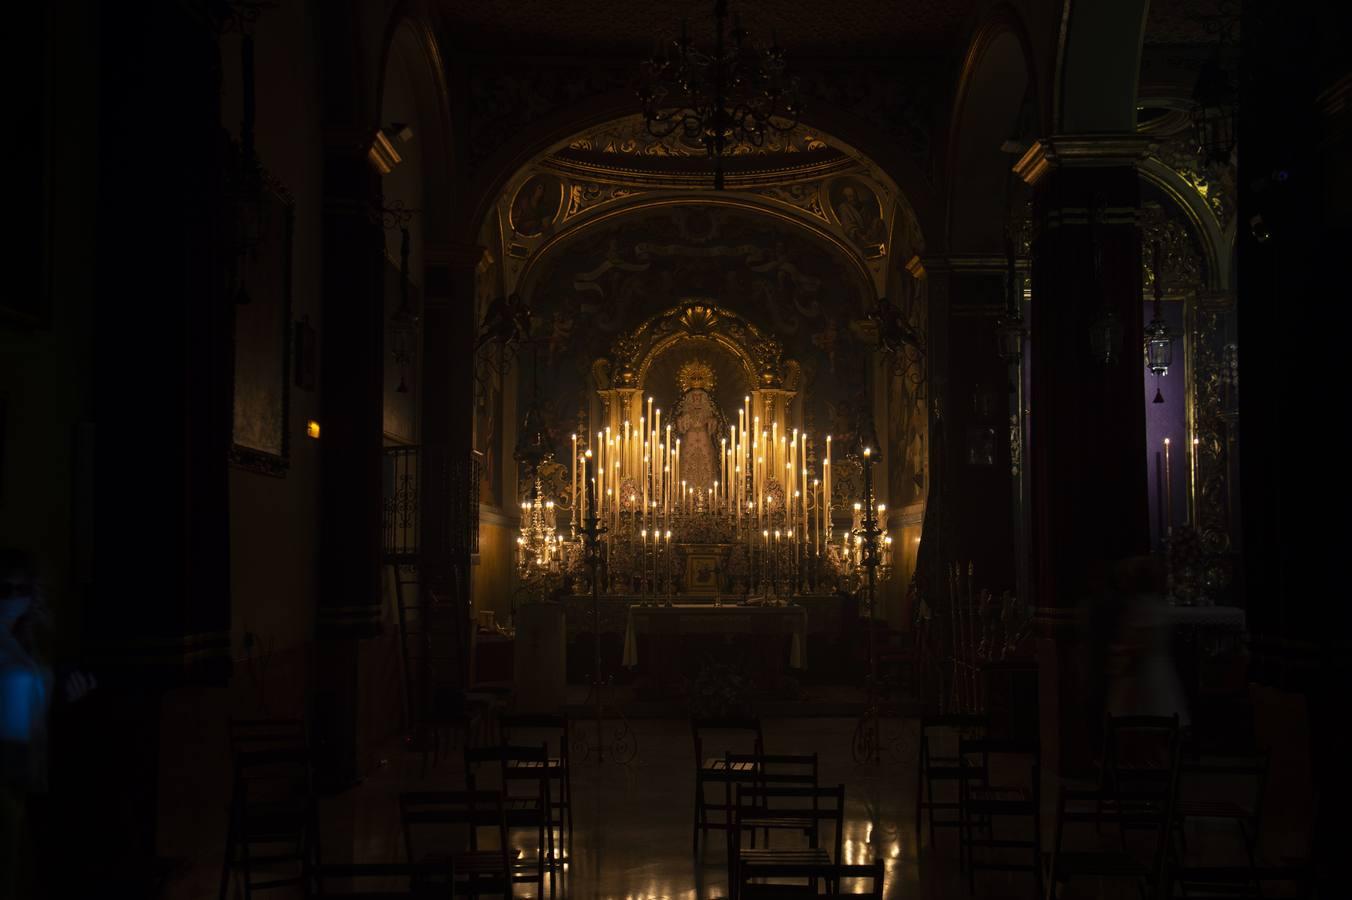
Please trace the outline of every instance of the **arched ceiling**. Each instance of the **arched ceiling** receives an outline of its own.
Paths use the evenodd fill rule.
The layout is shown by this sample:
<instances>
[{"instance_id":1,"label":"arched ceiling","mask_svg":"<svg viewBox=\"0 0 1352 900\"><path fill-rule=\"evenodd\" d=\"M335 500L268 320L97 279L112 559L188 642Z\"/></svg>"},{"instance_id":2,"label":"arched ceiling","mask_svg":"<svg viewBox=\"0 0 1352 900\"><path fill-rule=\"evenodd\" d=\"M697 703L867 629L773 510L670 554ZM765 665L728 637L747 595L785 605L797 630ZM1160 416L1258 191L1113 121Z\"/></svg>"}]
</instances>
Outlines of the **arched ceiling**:
<instances>
[{"instance_id":1,"label":"arched ceiling","mask_svg":"<svg viewBox=\"0 0 1352 900\"><path fill-rule=\"evenodd\" d=\"M654 315L691 297L709 297L788 340L819 327L830 317L844 323L863 317L873 300L870 282L846 251L814 236L786 218L771 216L753 207L676 198L610 215L554 244L529 271L520 287L532 306L546 316L561 311L581 325L573 339L594 346L595 355L605 354L614 338Z\"/></svg>"},{"instance_id":2,"label":"arched ceiling","mask_svg":"<svg viewBox=\"0 0 1352 900\"><path fill-rule=\"evenodd\" d=\"M636 3L631 0L590 0L584 3L560 3L555 0L515 0L511 2L475 3L441 0L448 21L454 23L453 40L466 51L480 51L490 46L513 48L516 52L540 54L650 53L658 36L676 37L683 19L688 20L691 36L703 42L712 34L713 0L672 0L659 4ZM758 0L754 3L730 3L730 12L741 13L752 33L768 38L773 34L780 44L794 51L836 57L871 51L881 54L894 52L898 44L944 44L958 37L976 0L909 0L903 5L886 0L863 0L829 7L792 0Z\"/></svg>"},{"instance_id":3,"label":"arched ceiling","mask_svg":"<svg viewBox=\"0 0 1352 900\"><path fill-rule=\"evenodd\" d=\"M954 150L951 177L951 203L949 212L950 248L966 252L998 252L1002 249L1003 230L1010 220L1011 163L1018 158L1002 146L1011 138L1027 140L1037 136L1017 134L1021 109L1032 87L1024 49L1014 31L1002 31L985 44L965 89L963 105L954 124Z\"/></svg>"},{"instance_id":4,"label":"arched ceiling","mask_svg":"<svg viewBox=\"0 0 1352 900\"><path fill-rule=\"evenodd\" d=\"M766 141L764 147L734 146L725 162L727 191L713 191L710 161L674 135L658 139L648 133L640 116L626 116L589 129L555 145L511 177L487 216L479 238L500 266L501 291L532 295L552 254L576 254L575 242L594 242L591 231L625 230L631 219L644 221L654 206L720 209L717 221L759 222L763 248L789 244L841 262L866 301L885 293L898 267L923 249L924 239L908 201L886 174L843 142L804 124Z\"/></svg>"}]
</instances>

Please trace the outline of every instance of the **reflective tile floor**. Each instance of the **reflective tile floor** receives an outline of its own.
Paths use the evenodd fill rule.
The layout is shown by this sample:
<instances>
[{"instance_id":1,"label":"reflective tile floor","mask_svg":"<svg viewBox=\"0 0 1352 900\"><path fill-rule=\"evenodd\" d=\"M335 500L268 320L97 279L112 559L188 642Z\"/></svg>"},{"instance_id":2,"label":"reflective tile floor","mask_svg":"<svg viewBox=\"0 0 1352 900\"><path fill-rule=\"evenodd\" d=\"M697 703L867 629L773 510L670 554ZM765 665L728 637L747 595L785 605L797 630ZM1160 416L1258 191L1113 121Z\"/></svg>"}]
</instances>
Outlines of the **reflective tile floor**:
<instances>
[{"instance_id":1,"label":"reflective tile floor","mask_svg":"<svg viewBox=\"0 0 1352 900\"><path fill-rule=\"evenodd\" d=\"M714 831L698 857L692 855L693 789L693 747L687 720L641 719L629 723L638 752L628 765L598 764L594 758L574 760L574 847L555 888L555 896L592 900L619 898L710 898L726 896L727 874L723 835ZM885 721L882 765L855 765L851 750L854 719L800 718L764 721L766 750L772 753L819 753L822 784L845 784L847 808L843 854L847 862L870 862L880 852L887 861L887 897L966 897L967 885L957 874L954 830L939 831L937 851L917 854L913 817L916 739L913 720ZM401 860L403 849L398 823L397 794L401 791L460 787L463 783L458 747L422 776L421 754L393 755L383 769L359 788L324 803L326 857L350 845L357 861ZM978 895L990 897L1033 897L1034 891L1030 875L991 873L978 882ZM520 841L523 852L534 854L534 836ZM535 896L535 885L522 885L517 896Z\"/></svg>"},{"instance_id":2,"label":"reflective tile floor","mask_svg":"<svg viewBox=\"0 0 1352 900\"><path fill-rule=\"evenodd\" d=\"M687 719L633 719L628 737L638 750L629 764L597 763L594 756L574 759L574 846L553 887L553 896L581 900L658 900L662 898L721 898L728 892L724 837L716 831L698 856L692 855L693 789L693 747ZM764 720L766 753L819 753L821 783L845 785L847 811L843 845L845 862L869 863L880 853L886 861L886 896L892 898L962 898L970 896L967 880L958 872L956 831L940 829L933 845L927 834L918 848L914 820L917 739L915 719L884 719L881 764L855 764L851 748L854 718L768 718ZM398 809L398 794L408 790L453 790L463 786L461 748L454 747L424 773L422 755L394 745L379 770L358 787L320 801L325 861L393 862L405 859ZM220 857L214 852L195 861L170 893L175 898L215 898ZM987 898L1033 898L1036 894L1030 873L980 873L974 896ZM1085 885L1063 897L1136 897L1133 886L1110 882ZM534 833L513 839L522 854L535 854ZM1190 832L1189 847L1205 847L1211 838ZM538 897L534 884L517 886L517 897ZM585 722L575 723L574 747L580 737L591 737ZM1051 786L1044 782L1044 810L1050 807ZM785 844L800 845L798 835L786 834ZM1044 815L1044 848L1052 824ZM608 720L609 738L620 720ZM259 896L284 898L284 891Z\"/></svg>"}]
</instances>

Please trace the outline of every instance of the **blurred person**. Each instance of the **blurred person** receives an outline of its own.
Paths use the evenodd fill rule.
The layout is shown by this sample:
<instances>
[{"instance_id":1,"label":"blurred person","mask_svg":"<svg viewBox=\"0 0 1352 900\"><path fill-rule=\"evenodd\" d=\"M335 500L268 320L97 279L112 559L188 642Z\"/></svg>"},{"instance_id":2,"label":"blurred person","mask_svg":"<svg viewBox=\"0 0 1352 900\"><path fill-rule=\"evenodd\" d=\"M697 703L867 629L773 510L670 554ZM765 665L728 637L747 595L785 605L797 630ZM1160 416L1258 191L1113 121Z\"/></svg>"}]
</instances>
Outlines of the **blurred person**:
<instances>
[{"instance_id":1,"label":"blurred person","mask_svg":"<svg viewBox=\"0 0 1352 900\"><path fill-rule=\"evenodd\" d=\"M37 640L38 631L49 624L48 610L38 590L35 568L27 554L17 550L0 549L0 899L29 895L32 885L31 861L35 849L30 825L33 802L47 792L48 724L54 680L52 669L43 662ZM65 680L65 700L74 701L95 687L92 677L76 671Z\"/></svg>"}]
</instances>

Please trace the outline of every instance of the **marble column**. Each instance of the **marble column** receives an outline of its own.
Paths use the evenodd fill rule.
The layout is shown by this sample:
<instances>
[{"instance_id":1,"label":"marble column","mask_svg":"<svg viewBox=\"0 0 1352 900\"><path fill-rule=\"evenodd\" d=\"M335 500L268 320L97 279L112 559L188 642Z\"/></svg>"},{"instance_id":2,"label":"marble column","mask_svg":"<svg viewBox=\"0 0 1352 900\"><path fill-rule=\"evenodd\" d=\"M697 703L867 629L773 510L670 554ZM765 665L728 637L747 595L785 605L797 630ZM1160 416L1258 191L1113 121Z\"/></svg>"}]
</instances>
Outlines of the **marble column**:
<instances>
[{"instance_id":1,"label":"marble column","mask_svg":"<svg viewBox=\"0 0 1352 900\"><path fill-rule=\"evenodd\" d=\"M1101 698L1092 687L1103 661L1087 653L1075 625L1078 611L1091 611L1104 573L1114 560L1149 553L1145 420L1140 388L1143 375L1138 162L1149 149L1147 140L1130 135L1055 136L1035 143L1014 169L1034 190L1034 222L1031 268L1033 296L1030 341L1031 386L1028 460L1032 503L1032 591L1039 618L1040 700L1044 754L1049 772L1066 773L1088 765L1102 716ZM1092 352L1091 329L1110 310L1121 327L1111 363ZM1094 274L1094 243L1102 257L1101 270ZM1099 209L1099 223L1090 228L1091 209Z\"/></svg>"}]
</instances>

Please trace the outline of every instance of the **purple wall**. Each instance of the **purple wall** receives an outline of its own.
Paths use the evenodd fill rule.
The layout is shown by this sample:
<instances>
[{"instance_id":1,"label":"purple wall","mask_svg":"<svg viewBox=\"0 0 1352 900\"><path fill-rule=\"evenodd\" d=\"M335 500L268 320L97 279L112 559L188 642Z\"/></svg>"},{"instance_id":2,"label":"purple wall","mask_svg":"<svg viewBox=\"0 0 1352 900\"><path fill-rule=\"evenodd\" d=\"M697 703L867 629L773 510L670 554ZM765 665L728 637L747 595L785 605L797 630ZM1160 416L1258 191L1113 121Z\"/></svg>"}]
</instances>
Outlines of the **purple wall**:
<instances>
[{"instance_id":1,"label":"purple wall","mask_svg":"<svg viewBox=\"0 0 1352 900\"><path fill-rule=\"evenodd\" d=\"M1174 335L1173 362L1167 375L1158 380L1158 386L1164 398L1164 403L1153 404L1158 379L1145 366L1143 356L1139 357L1143 381L1143 400L1146 405L1147 460L1152 547L1159 549L1164 535L1161 525L1167 525L1170 520L1164 515L1163 444L1166 437L1170 440L1170 458L1171 520L1174 526L1185 524L1188 512L1187 493L1190 481L1191 455L1186 416L1186 389L1183 340L1184 304L1180 302L1164 302L1163 308L1164 317ZM1153 315L1153 303L1145 303L1143 309L1143 321L1148 323Z\"/></svg>"}]
</instances>

